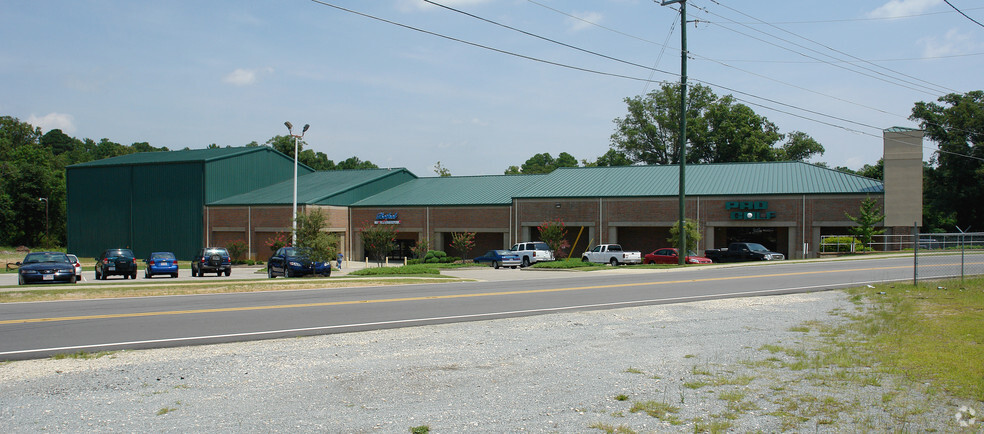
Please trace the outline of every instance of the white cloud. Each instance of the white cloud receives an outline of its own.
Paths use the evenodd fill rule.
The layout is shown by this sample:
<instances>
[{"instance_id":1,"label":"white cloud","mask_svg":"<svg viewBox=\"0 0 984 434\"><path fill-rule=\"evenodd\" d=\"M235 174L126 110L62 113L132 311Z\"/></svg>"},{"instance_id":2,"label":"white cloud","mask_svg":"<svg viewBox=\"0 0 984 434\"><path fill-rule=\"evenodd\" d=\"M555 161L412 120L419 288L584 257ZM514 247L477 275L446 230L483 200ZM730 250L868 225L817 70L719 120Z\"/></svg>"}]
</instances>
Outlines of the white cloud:
<instances>
[{"instance_id":1,"label":"white cloud","mask_svg":"<svg viewBox=\"0 0 984 434\"><path fill-rule=\"evenodd\" d=\"M430 8L434 8L438 7L422 0L400 0L396 7L403 12L410 12L416 10L425 10ZM491 2L493 0L440 0L439 3L446 6L454 8L459 8L483 4Z\"/></svg>"},{"instance_id":2,"label":"white cloud","mask_svg":"<svg viewBox=\"0 0 984 434\"><path fill-rule=\"evenodd\" d=\"M239 68L228 74L222 78L223 82L237 86L245 86L252 85L256 83L260 74L271 74L274 70L270 67L257 70Z\"/></svg>"},{"instance_id":3,"label":"white cloud","mask_svg":"<svg viewBox=\"0 0 984 434\"><path fill-rule=\"evenodd\" d=\"M920 39L917 43L923 47L923 57L934 57L971 53L978 49L980 44L976 43L970 33L961 33L956 29L951 29L941 38L935 37L928 37Z\"/></svg>"},{"instance_id":4,"label":"white cloud","mask_svg":"<svg viewBox=\"0 0 984 434\"><path fill-rule=\"evenodd\" d=\"M33 114L28 117L27 122L33 126L39 127L46 132L55 129L60 129L65 133L71 135L76 131L76 127L74 124L74 118L72 115L59 113L51 113L39 117Z\"/></svg>"},{"instance_id":5,"label":"white cloud","mask_svg":"<svg viewBox=\"0 0 984 434\"><path fill-rule=\"evenodd\" d=\"M941 3L943 0L891 0L866 15L871 18L890 18L918 14L923 12Z\"/></svg>"},{"instance_id":6,"label":"white cloud","mask_svg":"<svg viewBox=\"0 0 984 434\"><path fill-rule=\"evenodd\" d=\"M572 31L580 31L591 27L595 24L599 24L603 17L602 14L595 12L575 12L571 14L578 18L568 18L567 21Z\"/></svg>"}]
</instances>

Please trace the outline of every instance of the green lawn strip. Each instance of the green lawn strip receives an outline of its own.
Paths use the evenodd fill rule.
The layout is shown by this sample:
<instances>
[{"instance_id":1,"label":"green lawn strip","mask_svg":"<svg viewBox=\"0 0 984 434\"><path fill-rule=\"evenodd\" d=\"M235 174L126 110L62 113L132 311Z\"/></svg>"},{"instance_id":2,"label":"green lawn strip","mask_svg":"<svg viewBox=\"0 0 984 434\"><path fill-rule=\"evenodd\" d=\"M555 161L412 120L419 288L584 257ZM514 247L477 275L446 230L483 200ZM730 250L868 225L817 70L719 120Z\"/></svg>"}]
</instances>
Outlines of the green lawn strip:
<instances>
[{"instance_id":1,"label":"green lawn strip","mask_svg":"<svg viewBox=\"0 0 984 434\"><path fill-rule=\"evenodd\" d=\"M915 286L908 284L878 285L874 288L860 288L853 291L876 303L874 315L865 322L862 329L870 339L871 352L878 360L894 368L895 372L913 379L933 379L951 395L984 402L984 298L984 278L974 278L962 282L958 280L926 283Z\"/></svg>"}]
</instances>

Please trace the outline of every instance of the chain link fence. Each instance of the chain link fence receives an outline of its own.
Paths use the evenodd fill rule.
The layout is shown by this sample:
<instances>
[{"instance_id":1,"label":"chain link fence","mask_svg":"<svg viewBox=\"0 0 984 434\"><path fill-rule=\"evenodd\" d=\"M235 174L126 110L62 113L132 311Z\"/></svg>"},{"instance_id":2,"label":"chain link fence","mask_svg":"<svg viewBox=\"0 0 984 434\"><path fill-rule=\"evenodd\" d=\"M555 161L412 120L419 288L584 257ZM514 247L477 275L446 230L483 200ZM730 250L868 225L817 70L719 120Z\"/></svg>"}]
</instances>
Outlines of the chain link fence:
<instances>
[{"instance_id":1,"label":"chain link fence","mask_svg":"<svg viewBox=\"0 0 984 434\"><path fill-rule=\"evenodd\" d=\"M821 255L859 253L863 252L876 253L894 253L911 254L913 258L913 280L918 281L921 275L932 275L934 279L943 277L952 278L963 278L967 276L984 275L984 232L972 233L924 233L916 235L875 235L869 245L863 245L857 238L850 235L827 235L821 237L820 251Z\"/></svg>"}]
</instances>

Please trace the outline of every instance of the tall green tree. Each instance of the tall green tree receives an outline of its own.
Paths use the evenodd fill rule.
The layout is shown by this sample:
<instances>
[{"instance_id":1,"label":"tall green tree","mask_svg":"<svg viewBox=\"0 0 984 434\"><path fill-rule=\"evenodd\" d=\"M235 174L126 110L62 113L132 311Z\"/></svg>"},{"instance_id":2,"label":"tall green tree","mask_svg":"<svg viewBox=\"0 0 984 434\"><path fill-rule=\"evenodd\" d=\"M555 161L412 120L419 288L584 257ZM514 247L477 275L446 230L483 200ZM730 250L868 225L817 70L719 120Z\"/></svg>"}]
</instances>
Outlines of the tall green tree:
<instances>
[{"instance_id":1,"label":"tall green tree","mask_svg":"<svg viewBox=\"0 0 984 434\"><path fill-rule=\"evenodd\" d=\"M718 97L708 87L698 84L688 90L686 111L687 123L687 163L712 163L758 161L805 160L825 152L821 145L805 133L793 132L787 135L780 133L777 126L745 105L738 103L733 96ZM611 137L611 148L620 151L635 163L658 165L679 164L680 83L663 83L660 88L644 96L625 98L628 113L625 117L615 119L615 131Z\"/></svg>"},{"instance_id":2,"label":"tall green tree","mask_svg":"<svg viewBox=\"0 0 984 434\"><path fill-rule=\"evenodd\" d=\"M698 222L695 220L687 218L684 223L684 230L686 235L687 253L684 257L688 255L690 251L696 251L700 240L702 236L700 231ZM671 227L669 231L670 237L665 240L673 246L679 246L680 240L680 228L679 221L677 221Z\"/></svg>"},{"instance_id":3,"label":"tall green tree","mask_svg":"<svg viewBox=\"0 0 984 434\"><path fill-rule=\"evenodd\" d=\"M513 174L544 174L549 173L561 167L578 167L578 161L570 154L566 152L561 152L556 159L548 153L539 153L534 155L519 167L515 166L510 166L504 173L508 175Z\"/></svg>"},{"instance_id":4,"label":"tall green tree","mask_svg":"<svg viewBox=\"0 0 984 434\"><path fill-rule=\"evenodd\" d=\"M317 262L329 262L337 257L339 240L337 234L325 232L327 218L321 208L305 213L301 213L296 217L297 229L297 240L296 247L311 260Z\"/></svg>"},{"instance_id":5,"label":"tall green tree","mask_svg":"<svg viewBox=\"0 0 984 434\"><path fill-rule=\"evenodd\" d=\"M979 187L984 184L984 108L984 91L977 90L962 94L952 93L938 98L937 102L917 102L914 106L910 119L917 121L929 139L937 143L939 151L930 158L931 168L925 172L924 203L928 208L931 219L924 219L924 229L931 231L939 230L954 231L953 227L943 228L927 227L927 224L951 222L962 228L970 226L979 227L984 216L984 189Z\"/></svg>"},{"instance_id":6,"label":"tall green tree","mask_svg":"<svg viewBox=\"0 0 984 434\"><path fill-rule=\"evenodd\" d=\"M850 233L859 239L866 250L870 248L873 237L884 233L885 229L877 229L878 225L884 220L884 216L877 207L877 201L869 197L862 201L860 207L858 216L853 216L845 212L846 217L853 221L856 225L848 229Z\"/></svg>"}]
</instances>

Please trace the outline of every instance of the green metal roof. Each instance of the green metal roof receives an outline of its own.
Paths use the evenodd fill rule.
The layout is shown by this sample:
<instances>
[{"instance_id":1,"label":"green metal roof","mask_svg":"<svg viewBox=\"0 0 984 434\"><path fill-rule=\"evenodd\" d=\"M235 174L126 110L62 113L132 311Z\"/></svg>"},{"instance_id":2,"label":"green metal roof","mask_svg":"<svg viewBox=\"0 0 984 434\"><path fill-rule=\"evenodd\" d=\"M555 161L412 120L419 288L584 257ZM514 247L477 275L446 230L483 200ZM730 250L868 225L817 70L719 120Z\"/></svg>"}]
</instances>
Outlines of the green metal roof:
<instances>
[{"instance_id":1,"label":"green metal roof","mask_svg":"<svg viewBox=\"0 0 984 434\"><path fill-rule=\"evenodd\" d=\"M904 132L921 131L921 130L917 128L913 128L897 126L893 126L884 130L886 132Z\"/></svg>"},{"instance_id":2,"label":"green metal roof","mask_svg":"<svg viewBox=\"0 0 984 434\"><path fill-rule=\"evenodd\" d=\"M737 163L690 165L686 167L686 195L712 195L826 194L847 194L884 193L883 182L801 162L768 162L764 163ZM515 194L517 198L580 197L653 197L678 195L679 169L677 165L639 166L572 168L561 168L547 175L539 182Z\"/></svg>"},{"instance_id":3,"label":"green metal roof","mask_svg":"<svg viewBox=\"0 0 984 434\"><path fill-rule=\"evenodd\" d=\"M415 175L403 168L389 169L347 170L319 171L298 176L297 199L299 204L347 206L366 197L416 179ZM209 203L208 205L230 206L235 205L289 205L293 203L293 178L267 187Z\"/></svg>"},{"instance_id":4,"label":"green metal roof","mask_svg":"<svg viewBox=\"0 0 984 434\"><path fill-rule=\"evenodd\" d=\"M161 164L200 162L205 163L256 152L266 152L281 156L283 158L293 161L293 158L279 152L272 148L265 146L255 147L234 147L153 152L145 152L130 154L82 163L76 164L68 167L122 166L127 165ZM312 168L299 163L300 170L307 172L313 172Z\"/></svg>"},{"instance_id":5,"label":"green metal roof","mask_svg":"<svg viewBox=\"0 0 984 434\"><path fill-rule=\"evenodd\" d=\"M478 205L509 205L516 194L543 179L546 175L489 175L485 176L441 177L420 178L395 187L355 203L353 206L455 206Z\"/></svg>"}]
</instances>

